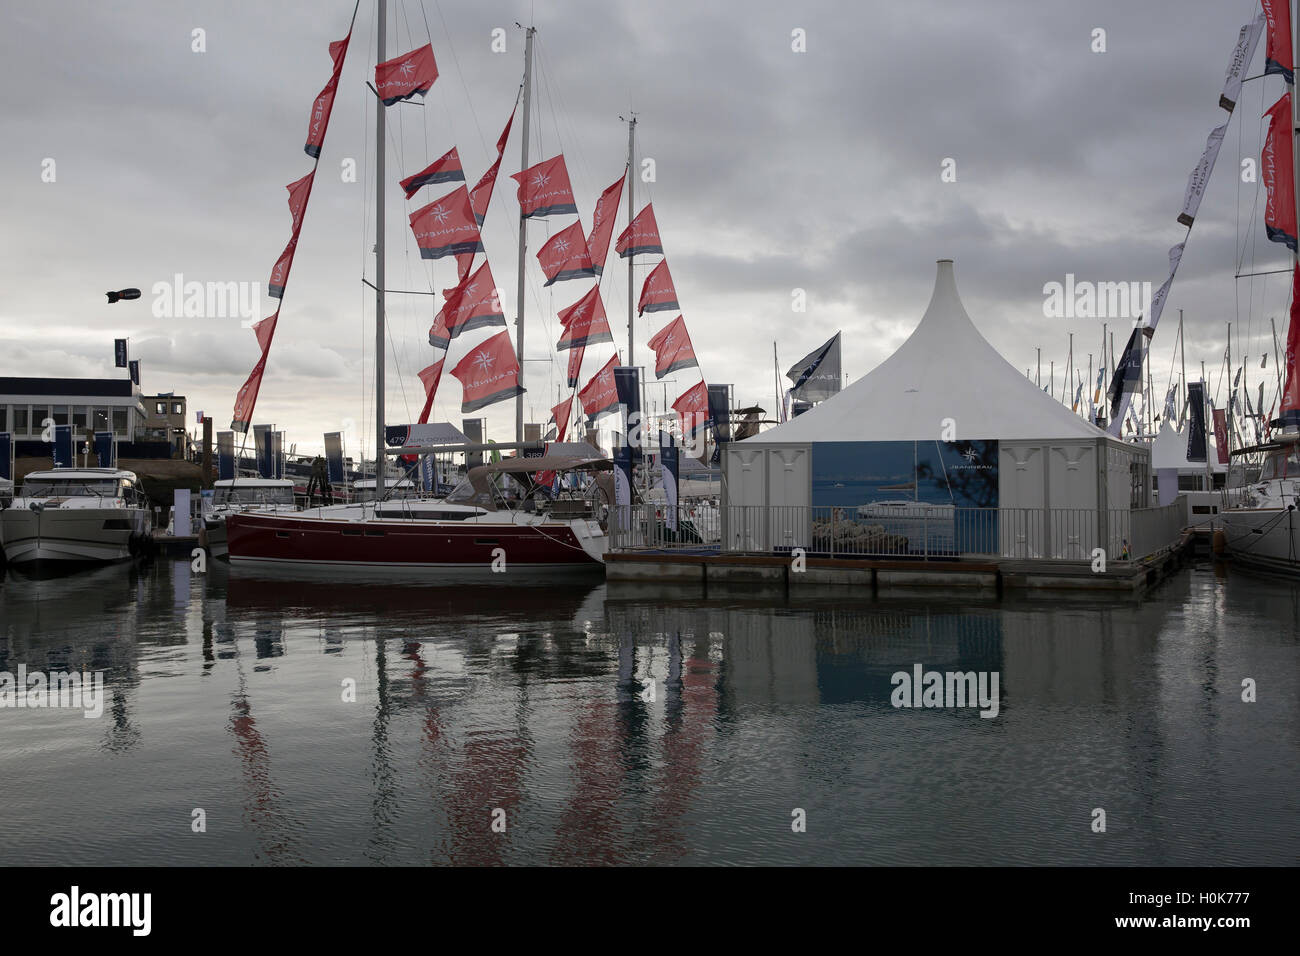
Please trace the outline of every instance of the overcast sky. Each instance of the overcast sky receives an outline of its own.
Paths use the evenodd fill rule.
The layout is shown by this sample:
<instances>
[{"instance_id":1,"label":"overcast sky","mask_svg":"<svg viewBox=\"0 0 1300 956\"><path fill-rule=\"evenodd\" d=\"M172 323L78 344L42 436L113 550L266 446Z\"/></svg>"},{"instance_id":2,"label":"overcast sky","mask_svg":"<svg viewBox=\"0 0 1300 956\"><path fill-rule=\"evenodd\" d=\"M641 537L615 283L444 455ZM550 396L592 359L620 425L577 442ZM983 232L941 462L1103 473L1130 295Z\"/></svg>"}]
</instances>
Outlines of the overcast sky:
<instances>
[{"instance_id":1,"label":"overcast sky","mask_svg":"<svg viewBox=\"0 0 1300 956\"><path fill-rule=\"evenodd\" d=\"M408 204L395 183L457 145L471 186L486 168L522 78L523 42L515 21L538 26L531 157L565 152L585 230L600 191L619 177L626 159L628 110L638 113L638 158L654 158L656 182L638 183L637 208L652 197L681 304L707 380L735 383L738 401L774 407L773 340L784 369L841 329L846 372L855 379L887 357L915 327L930 297L935 259L953 257L963 302L982 333L1018 369L1055 359L1059 384L1071 331L1079 365L1101 350L1101 319L1044 319L1043 284L1059 280L1163 282L1187 177L1224 112L1216 104L1236 34L1259 6L1242 0L855 3L695 2L391 0L388 56L431 41L441 74L425 104L389 108L388 287L438 290L454 284L453 260L421 261L405 217L449 188L428 186ZM147 392L175 390L227 428L236 391L258 358L255 338L237 316L154 316L156 282L256 282L261 317L275 311L265 281L290 232L285 186L312 169L303 147L310 105L329 75L328 43L347 33L351 0L51 3L10 6L0 38L3 226L0 240L0 375L114 376L112 338L129 335ZM373 294L361 282L373 276L373 130L374 0L363 0L255 417L285 427L300 448L319 446L322 431L348 428L350 453L372 433ZM1252 360L1252 392L1272 315L1284 336L1287 276L1239 282L1234 272L1286 267L1285 248L1264 241L1260 189L1239 179L1241 158L1258 156L1262 113L1281 93L1280 78L1247 82L1152 348L1158 391L1170 375L1179 309L1187 316L1189 373L1204 359L1215 382L1231 320ZM584 281L543 288L535 250L571 216L529 226L525 418L544 422L564 376L555 313L588 289ZM427 296L390 295L388 422L413 421L423 399L415 373L437 357L426 341L435 301ZM483 236L514 330L519 123L515 125ZM626 267L611 253L602 290L619 347L626 348ZM461 422L459 383L445 377L435 417ZM677 312L638 319L637 364L651 358L644 342ZM492 437L512 438L513 403L487 410ZM107 289L141 287L142 300L106 305ZM699 380L678 371L667 399ZM807 312L791 311L794 288L807 290ZM956 182L941 182L943 159L955 159ZM506 53L491 50L495 27L506 30ZM1092 52L1094 28L1105 29L1106 52ZM794 29L806 31L806 53L791 50ZM657 258L638 259L636 290ZM596 369L610 353L591 351L585 370ZM345 161L356 161L357 182L342 181ZM203 29L206 52L193 52L193 30ZM1262 41L1249 75L1262 71Z\"/></svg>"}]
</instances>

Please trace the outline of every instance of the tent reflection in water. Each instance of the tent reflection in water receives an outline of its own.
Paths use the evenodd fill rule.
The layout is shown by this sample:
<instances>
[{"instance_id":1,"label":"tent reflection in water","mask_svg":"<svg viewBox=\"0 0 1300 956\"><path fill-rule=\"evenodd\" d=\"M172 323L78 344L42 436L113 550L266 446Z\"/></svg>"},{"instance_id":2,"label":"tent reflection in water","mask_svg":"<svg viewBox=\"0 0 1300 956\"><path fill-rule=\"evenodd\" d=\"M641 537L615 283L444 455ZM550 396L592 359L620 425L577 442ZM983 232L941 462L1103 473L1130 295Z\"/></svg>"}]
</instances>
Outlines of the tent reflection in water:
<instances>
[{"instance_id":1,"label":"tent reflection in water","mask_svg":"<svg viewBox=\"0 0 1300 956\"><path fill-rule=\"evenodd\" d=\"M884 527L903 553L1000 555L1005 557L1086 560L1094 548L1121 544L1110 514L1149 505L1149 450L1114 439L1045 394L1006 361L979 333L958 297L952 260L940 259L928 309L909 338L874 370L797 418L726 448L724 492L733 524L725 540L730 550L768 551L799 547L818 549L814 524L831 521Z\"/></svg>"}]
</instances>

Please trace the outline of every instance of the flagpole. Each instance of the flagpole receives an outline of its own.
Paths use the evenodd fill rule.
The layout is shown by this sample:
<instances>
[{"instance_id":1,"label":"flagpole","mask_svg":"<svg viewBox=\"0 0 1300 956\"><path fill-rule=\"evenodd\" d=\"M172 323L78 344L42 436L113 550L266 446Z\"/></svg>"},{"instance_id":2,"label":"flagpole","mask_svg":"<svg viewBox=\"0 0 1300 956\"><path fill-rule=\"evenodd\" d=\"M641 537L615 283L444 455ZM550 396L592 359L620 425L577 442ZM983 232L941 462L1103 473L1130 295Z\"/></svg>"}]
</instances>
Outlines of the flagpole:
<instances>
[{"instance_id":1,"label":"flagpole","mask_svg":"<svg viewBox=\"0 0 1300 956\"><path fill-rule=\"evenodd\" d=\"M519 384L523 386L524 366L526 240L527 219L521 207L519 226L517 292L517 322L516 343ZM526 28L524 81L523 86L523 124L521 141L521 171L529 169L529 144L533 39L536 29L531 25ZM522 387L516 396L516 442L523 442L523 393Z\"/></svg>"},{"instance_id":2,"label":"flagpole","mask_svg":"<svg viewBox=\"0 0 1300 956\"><path fill-rule=\"evenodd\" d=\"M774 411L774 416L778 421L782 421L783 403L781 399L780 386L779 361L777 351L777 343L774 339L773 345L774 365L774 396L776 404Z\"/></svg>"},{"instance_id":3,"label":"flagpole","mask_svg":"<svg viewBox=\"0 0 1300 956\"><path fill-rule=\"evenodd\" d=\"M385 445L385 193L386 167L385 138L385 107L381 97L376 102L376 278L376 332L375 345L376 435L375 469L376 481L374 502L380 501L384 497ZM386 24L387 0L378 0L376 63L383 63L386 59Z\"/></svg>"},{"instance_id":4,"label":"flagpole","mask_svg":"<svg viewBox=\"0 0 1300 956\"><path fill-rule=\"evenodd\" d=\"M628 171L627 176L628 189L627 198L627 211L629 226L633 220L635 212L634 200L635 184L635 129L637 121L635 115L629 111ZM634 255L628 254L628 327L627 364L632 366L634 359ZM632 237L629 232L629 247L634 245Z\"/></svg>"},{"instance_id":5,"label":"flagpole","mask_svg":"<svg viewBox=\"0 0 1300 956\"><path fill-rule=\"evenodd\" d=\"M1183 402L1182 407L1183 411L1179 413L1178 424L1181 425L1183 418L1183 414L1186 410L1187 404L1186 396L1187 392L1186 362L1185 349L1183 309L1179 308L1179 338L1181 359L1182 375Z\"/></svg>"}]
</instances>

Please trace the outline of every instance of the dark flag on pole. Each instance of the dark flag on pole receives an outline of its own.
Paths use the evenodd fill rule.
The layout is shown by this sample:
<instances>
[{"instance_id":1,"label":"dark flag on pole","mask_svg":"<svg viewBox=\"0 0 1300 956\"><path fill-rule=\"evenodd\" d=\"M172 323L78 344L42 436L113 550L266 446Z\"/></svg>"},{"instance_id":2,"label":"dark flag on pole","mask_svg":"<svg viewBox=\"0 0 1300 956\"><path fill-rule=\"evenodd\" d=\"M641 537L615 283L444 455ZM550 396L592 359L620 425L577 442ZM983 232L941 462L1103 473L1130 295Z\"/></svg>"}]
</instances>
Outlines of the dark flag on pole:
<instances>
[{"instance_id":1,"label":"dark flag on pole","mask_svg":"<svg viewBox=\"0 0 1300 956\"><path fill-rule=\"evenodd\" d=\"M121 339L115 339L114 347L115 351L115 367L122 368L128 367L128 358L127 339L123 338Z\"/></svg>"},{"instance_id":2,"label":"dark flag on pole","mask_svg":"<svg viewBox=\"0 0 1300 956\"><path fill-rule=\"evenodd\" d=\"M626 443L631 452L633 462L640 459L643 443L642 433L639 370L635 367L616 366L613 371L615 386L619 404L622 408L625 429Z\"/></svg>"},{"instance_id":3,"label":"dark flag on pole","mask_svg":"<svg viewBox=\"0 0 1300 956\"><path fill-rule=\"evenodd\" d=\"M131 360L129 363L129 372L132 383L138 387L140 384L140 376L139 374L140 368L138 360Z\"/></svg>"}]
</instances>

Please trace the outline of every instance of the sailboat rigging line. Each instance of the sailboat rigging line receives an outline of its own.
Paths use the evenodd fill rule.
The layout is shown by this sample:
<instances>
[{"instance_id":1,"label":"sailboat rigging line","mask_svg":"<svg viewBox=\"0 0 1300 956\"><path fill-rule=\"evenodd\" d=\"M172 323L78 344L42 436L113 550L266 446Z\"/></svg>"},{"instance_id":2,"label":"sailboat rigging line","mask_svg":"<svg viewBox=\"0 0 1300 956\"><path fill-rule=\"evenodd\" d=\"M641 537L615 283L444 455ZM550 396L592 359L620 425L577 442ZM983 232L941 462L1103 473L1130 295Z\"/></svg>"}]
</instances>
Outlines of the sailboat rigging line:
<instances>
[{"instance_id":1,"label":"sailboat rigging line","mask_svg":"<svg viewBox=\"0 0 1300 956\"><path fill-rule=\"evenodd\" d=\"M1287 268L1245 273L1238 273L1233 277L1237 279L1249 277L1264 276L1278 274L1291 273L1293 270L1289 267Z\"/></svg>"}]
</instances>

